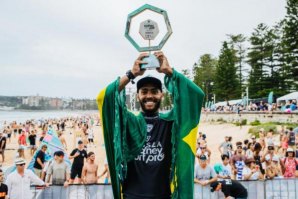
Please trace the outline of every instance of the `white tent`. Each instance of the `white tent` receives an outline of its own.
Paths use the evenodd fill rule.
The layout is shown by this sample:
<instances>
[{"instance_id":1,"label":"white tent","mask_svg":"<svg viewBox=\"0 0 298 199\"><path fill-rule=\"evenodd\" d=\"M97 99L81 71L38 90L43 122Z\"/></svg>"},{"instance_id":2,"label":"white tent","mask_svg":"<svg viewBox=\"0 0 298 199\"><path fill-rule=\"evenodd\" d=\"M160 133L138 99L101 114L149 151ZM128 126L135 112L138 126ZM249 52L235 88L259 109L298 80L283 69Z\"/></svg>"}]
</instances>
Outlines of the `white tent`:
<instances>
[{"instance_id":1,"label":"white tent","mask_svg":"<svg viewBox=\"0 0 298 199\"><path fill-rule=\"evenodd\" d=\"M277 98L277 102L282 101L293 100L294 99L298 100L298 92L297 91L292 93L291 93L283 96L279 98Z\"/></svg>"},{"instance_id":2,"label":"white tent","mask_svg":"<svg viewBox=\"0 0 298 199\"><path fill-rule=\"evenodd\" d=\"M229 101L229 105L241 104L242 100L243 99L240 99L236 100L229 100L228 103ZM226 106L227 104L227 102L225 101L223 102L219 102L215 104L216 107L221 106Z\"/></svg>"}]
</instances>

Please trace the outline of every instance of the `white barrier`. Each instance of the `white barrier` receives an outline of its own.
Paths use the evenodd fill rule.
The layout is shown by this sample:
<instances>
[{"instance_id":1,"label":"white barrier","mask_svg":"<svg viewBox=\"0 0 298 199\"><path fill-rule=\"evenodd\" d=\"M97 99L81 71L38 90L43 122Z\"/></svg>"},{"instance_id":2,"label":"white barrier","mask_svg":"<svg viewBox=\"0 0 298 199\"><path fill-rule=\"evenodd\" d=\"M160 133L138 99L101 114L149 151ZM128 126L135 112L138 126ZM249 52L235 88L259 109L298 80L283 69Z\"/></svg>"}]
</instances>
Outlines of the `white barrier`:
<instances>
[{"instance_id":1,"label":"white barrier","mask_svg":"<svg viewBox=\"0 0 298 199\"><path fill-rule=\"evenodd\" d=\"M94 185L72 185L66 188L62 186L52 186L48 188L41 190L32 186L32 191L34 195L33 199L113 199L112 189L111 185L99 184ZM256 181L239 181L247 188L248 194L248 199L298 199L298 179L274 179L276 180ZM224 197L223 192L216 192L212 193L210 190L210 186L202 186L195 183L194 190L194 199L223 199Z\"/></svg>"}]
</instances>

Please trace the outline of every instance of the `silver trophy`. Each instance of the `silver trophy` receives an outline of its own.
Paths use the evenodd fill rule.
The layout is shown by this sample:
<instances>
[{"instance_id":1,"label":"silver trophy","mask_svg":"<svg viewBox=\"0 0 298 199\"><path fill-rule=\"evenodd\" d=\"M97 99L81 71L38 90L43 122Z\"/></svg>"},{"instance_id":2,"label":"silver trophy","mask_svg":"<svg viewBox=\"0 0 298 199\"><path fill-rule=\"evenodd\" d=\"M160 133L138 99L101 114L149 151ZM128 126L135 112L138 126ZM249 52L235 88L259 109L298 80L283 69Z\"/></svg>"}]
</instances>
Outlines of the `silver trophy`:
<instances>
[{"instance_id":1,"label":"silver trophy","mask_svg":"<svg viewBox=\"0 0 298 199\"><path fill-rule=\"evenodd\" d=\"M172 33L172 29L170 23L168 19L167 13L166 11L156 7L146 4L129 14L127 20L126 27L125 36L133 45L139 52L149 52L149 55L142 60L142 61L146 62L146 64L142 64L141 67L143 69L154 69L160 67L158 59L152 54L152 51L160 51ZM148 46L146 47L142 47L136 43L134 39L130 36L130 31L132 18L136 17L136 16L145 11L145 10L149 10L153 12L155 12L161 15L163 15L165 22L167 30L167 32L162 39L159 44L160 45L152 46L151 43L156 37L159 33L159 29L158 24L154 21L150 19L148 19L140 23L139 32L139 33L142 37L144 40L148 41Z\"/></svg>"}]
</instances>

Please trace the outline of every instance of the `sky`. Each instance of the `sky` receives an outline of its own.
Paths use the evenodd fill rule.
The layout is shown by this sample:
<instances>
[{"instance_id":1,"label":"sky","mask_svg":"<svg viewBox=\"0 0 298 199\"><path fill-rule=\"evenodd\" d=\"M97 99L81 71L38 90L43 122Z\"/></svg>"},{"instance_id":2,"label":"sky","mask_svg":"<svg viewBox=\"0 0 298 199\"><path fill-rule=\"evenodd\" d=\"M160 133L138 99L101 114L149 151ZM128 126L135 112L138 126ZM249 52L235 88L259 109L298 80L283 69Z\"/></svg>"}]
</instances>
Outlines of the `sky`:
<instances>
[{"instance_id":1,"label":"sky","mask_svg":"<svg viewBox=\"0 0 298 199\"><path fill-rule=\"evenodd\" d=\"M149 4L166 10L172 27L173 33L162 50L167 57L172 67L179 71L183 69L191 69L194 63L198 61L199 57L206 53L218 56L223 41L227 39L227 34L243 34L248 37L260 22L272 26L286 15L286 0L170 0L110 0L106 1L100 0L62 0L58 1L16 0L1 0L0 5L0 96L19 96L38 95L54 97L95 98L100 91L119 76L123 76L127 70L131 69L133 64L139 53L124 36L126 20L128 14L145 4ZM137 15L133 22L133 27L138 27L140 19L150 17L150 13L143 13L142 17ZM163 78L161 74L151 70L144 73ZM162 27L164 21L156 20L161 27L159 37L165 34ZM136 40L142 42L137 33L134 36ZM139 28L131 28L135 33Z\"/></svg>"}]
</instances>

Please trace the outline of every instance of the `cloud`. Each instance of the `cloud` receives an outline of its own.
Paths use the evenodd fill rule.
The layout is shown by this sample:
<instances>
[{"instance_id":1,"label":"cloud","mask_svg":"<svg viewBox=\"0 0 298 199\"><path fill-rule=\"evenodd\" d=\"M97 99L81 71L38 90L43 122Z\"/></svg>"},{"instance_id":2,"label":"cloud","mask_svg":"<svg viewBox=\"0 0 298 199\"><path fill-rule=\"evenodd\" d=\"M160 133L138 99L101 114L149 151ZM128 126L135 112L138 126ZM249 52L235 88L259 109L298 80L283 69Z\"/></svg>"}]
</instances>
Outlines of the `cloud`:
<instances>
[{"instance_id":1,"label":"cloud","mask_svg":"<svg viewBox=\"0 0 298 199\"><path fill-rule=\"evenodd\" d=\"M220 50L223 40L227 39L226 34L244 34L248 36L259 23L264 22L271 26L285 15L285 1L269 0L252 0L248 1L242 0L231 0L227 1L217 0L210 1L200 0L176 1L169 0L157 1L133 0L112 1L94 0L80 1L76 0L52 1L25 1L9 0L11 1L0 1L0 95L33 94L37 92L53 96L94 96L97 90L125 73L132 65L139 52L128 42L124 36L126 18L128 14L145 3L149 3L167 10L173 30L173 34L163 48L172 66L179 70L192 67L202 54L207 53L217 56Z\"/></svg>"}]
</instances>

